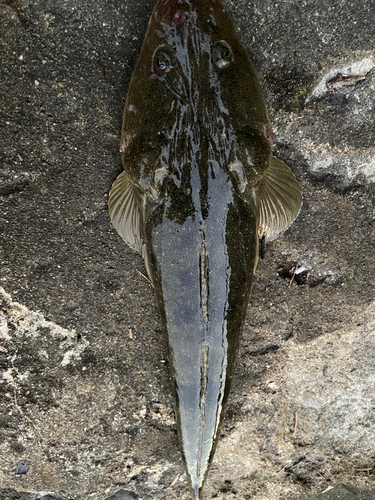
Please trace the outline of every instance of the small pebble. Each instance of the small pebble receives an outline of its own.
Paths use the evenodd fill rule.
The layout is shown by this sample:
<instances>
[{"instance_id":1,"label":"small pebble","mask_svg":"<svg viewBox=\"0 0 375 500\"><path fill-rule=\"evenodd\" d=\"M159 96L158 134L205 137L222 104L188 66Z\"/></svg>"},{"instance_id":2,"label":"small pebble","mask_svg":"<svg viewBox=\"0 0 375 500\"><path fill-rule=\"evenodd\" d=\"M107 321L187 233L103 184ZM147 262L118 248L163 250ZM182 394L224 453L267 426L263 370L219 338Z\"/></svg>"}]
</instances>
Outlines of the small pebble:
<instances>
[{"instance_id":1,"label":"small pebble","mask_svg":"<svg viewBox=\"0 0 375 500\"><path fill-rule=\"evenodd\" d=\"M16 472L15 470L15 475L24 474L26 474L27 473L29 468L24 461L20 461L17 465Z\"/></svg>"}]
</instances>

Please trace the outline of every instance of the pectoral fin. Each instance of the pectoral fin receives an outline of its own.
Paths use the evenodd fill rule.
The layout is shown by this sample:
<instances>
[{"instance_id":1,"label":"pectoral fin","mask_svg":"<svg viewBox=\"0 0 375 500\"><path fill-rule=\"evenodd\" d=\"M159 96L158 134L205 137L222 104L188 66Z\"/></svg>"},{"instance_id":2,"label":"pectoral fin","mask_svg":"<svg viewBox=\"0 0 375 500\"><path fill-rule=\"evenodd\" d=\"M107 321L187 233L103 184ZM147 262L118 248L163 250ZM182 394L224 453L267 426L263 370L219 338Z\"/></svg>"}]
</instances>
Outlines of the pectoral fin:
<instances>
[{"instance_id":1,"label":"pectoral fin","mask_svg":"<svg viewBox=\"0 0 375 500\"><path fill-rule=\"evenodd\" d=\"M141 233L143 222L143 195L142 191L132 180L128 173L124 171L117 178L113 184L109 194L108 207L112 224L119 234L130 247L138 251L142 254L142 242Z\"/></svg>"},{"instance_id":2,"label":"pectoral fin","mask_svg":"<svg viewBox=\"0 0 375 500\"><path fill-rule=\"evenodd\" d=\"M255 202L258 212L258 234L260 239L264 237L268 240L273 240L290 226L297 216L300 210L302 202L302 198L301 189L291 169L283 162L279 159L272 156L269 167L255 190Z\"/></svg>"}]
</instances>

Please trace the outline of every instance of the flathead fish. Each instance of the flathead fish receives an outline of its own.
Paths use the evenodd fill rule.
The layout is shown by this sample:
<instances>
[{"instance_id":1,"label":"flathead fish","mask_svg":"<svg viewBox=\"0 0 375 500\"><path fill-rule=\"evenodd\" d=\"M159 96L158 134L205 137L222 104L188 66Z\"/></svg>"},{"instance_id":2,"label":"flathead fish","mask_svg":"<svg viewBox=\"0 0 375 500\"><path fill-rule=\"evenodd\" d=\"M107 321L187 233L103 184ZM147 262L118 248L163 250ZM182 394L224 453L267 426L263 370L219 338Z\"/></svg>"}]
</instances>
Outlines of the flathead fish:
<instances>
[{"instance_id":1,"label":"flathead fish","mask_svg":"<svg viewBox=\"0 0 375 500\"><path fill-rule=\"evenodd\" d=\"M181 449L194 499L199 499L220 432L251 287L252 278L258 259L259 239L274 239L291 224L299 212L302 200L300 187L289 167L272 155L270 127L258 80L252 63L241 44L231 21L218 0L158 0L153 10L141 52L134 69L127 94L120 145L124 170L115 181L109 194L109 212L113 225L125 242L143 255L148 273L154 286L163 325L168 341L176 406L176 416Z\"/></svg>"}]
</instances>

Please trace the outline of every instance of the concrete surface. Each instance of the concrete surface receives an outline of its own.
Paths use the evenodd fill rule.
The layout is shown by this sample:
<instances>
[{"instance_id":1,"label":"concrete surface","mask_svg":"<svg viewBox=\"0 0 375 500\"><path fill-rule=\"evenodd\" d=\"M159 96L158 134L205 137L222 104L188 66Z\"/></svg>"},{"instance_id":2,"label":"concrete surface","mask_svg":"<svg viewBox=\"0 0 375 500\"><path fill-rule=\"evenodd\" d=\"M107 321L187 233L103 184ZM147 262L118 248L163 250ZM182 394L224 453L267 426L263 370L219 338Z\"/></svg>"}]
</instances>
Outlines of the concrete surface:
<instances>
[{"instance_id":1,"label":"concrete surface","mask_svg":"<svg viewBox=\"0 0 375 500\"><path fill-rule=\"evenodd\" d=\"M106 208L108 189L121 168L118 150L123 105L129 80L154 1L86 0L1 0L0 5L0 119L0 282L1 290L0 361L0 498L19 499L105 500L121 490L128 496L133 492L140 498L189 499L189 493L178 449L164 346L153 290L146 278L142 258L126 247L110 226ZM375 3L369 0L293 1L224 1L259 72L275 135L275 153L293 168L304 190L304 205L298 220L282 237L267 246L266 257L257 270L226 422L205 489L205 497L263 500L327 499L354 500L374 498L375 344L374 185L375 181L374 84ZM14 474L21 460L29 467L25 474ZM306 267L290 283L295 265Z\"/></svg>"}]
</instances>

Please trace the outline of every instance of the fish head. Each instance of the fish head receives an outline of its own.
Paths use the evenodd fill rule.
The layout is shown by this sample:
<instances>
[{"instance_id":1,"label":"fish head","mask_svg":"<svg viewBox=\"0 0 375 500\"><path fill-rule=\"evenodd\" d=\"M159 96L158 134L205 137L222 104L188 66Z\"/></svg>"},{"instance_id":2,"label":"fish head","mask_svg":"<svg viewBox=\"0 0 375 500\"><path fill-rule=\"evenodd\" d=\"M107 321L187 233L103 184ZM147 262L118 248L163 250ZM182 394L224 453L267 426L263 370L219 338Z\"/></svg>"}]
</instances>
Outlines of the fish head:
<instances>
[{"instance_id":1,"label":"fish head","mask_svg":"<svg viewBox=\"0 0 375 500\"><path fill-rule=\"evenodd\" d=\"M135 69L135 73L143 82L143 92L147 83L156 99L156 109L152 110L154 99L149 99L148 104L149 113L157 110L160 118L165 118L163 111L167 114L174 111L179 104L196 104L200 96L199 89L211 93L217 85L213 63L223 68L232 64L233 60L232 50L228 42L221 41L221 37L230 37L229 29L218 26L217 13L224 13L220 4L214 0L203 2L197 2L185 0L161 0L156 3L150 19L148 29L139 60Z\"/></svg>"},{"instance_id":2,"label":"fish head","mask_svg":"<svg viewBox=\"0 0 375 500\"><path fill-rule=\"evenodd\" d=\"M229 68L235 62L233 50L238 52L240 45L234 31L233 26L230 22L220 3L215 0L200 2L185 0L160 0L155 6L149 25L150 34L154 30L155 35L160 39L161 44L154 53L154 77L164 78L167 73L174 69L188 84L201 83L206 80L210 80L214 76L213 65L220 69ZM163 60L164 53L169 56L166 65Z\"/></svg>"},{"instance_id":3,"label":"fish head","mask_svg":"<svg viewBox=\"0 0 375 500\"><path fill-rule=\"evenodd\" d=\"M131 160L136 169L139 165L135 158L143 154L148 160L143 165L140 186L149 187L151 171L162 167L156 154L166 145L180 151L185 149L187 131L198 129L226 148L236 162L234 149L236 140L241 134L246 135L249 130L258 137L248 147L256 171L261 171L270 154L269 142L263 140L269 136L269 125L257 77L251 61L242 46L232 22L218 0L158 0L152 13L142 49L134 70L126 101L120 150L125 158ZM259 151L267 153L259 159Z\"/></svg>"}]
</instances>

